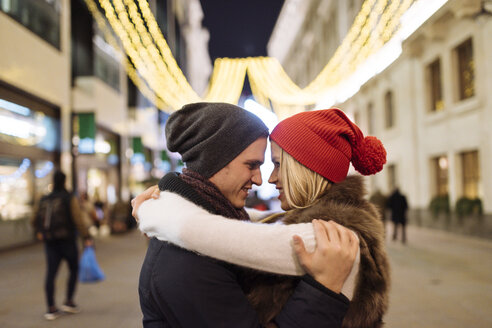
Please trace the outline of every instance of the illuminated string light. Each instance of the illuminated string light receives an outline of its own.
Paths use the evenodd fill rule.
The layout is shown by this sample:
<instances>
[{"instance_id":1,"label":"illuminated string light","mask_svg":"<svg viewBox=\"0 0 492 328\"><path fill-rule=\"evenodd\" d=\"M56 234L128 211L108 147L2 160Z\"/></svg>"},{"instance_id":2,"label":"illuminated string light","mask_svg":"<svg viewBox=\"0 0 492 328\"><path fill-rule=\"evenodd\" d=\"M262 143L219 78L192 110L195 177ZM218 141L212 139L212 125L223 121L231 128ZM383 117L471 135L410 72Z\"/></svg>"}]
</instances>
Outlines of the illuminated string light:
<instances>
[{"instance_id":1,"label":"illuminated string light","mask_svg":"<svg viewBox=\"0 0 492 328\"><path fill-rule=\"evenodd\" d=\"M38 178L43 178L45 177L53 170L54 166L53 162L49 161L47 161L42 168L38 169L35 170L35 177Z\"/></svg>"},{"instance_id":2,"label":"illuminated string light","mask_svg":"<svg viewBox=\"0 0 492 328\"><path fill-rule=\"evenodd\" d=\"M115 1L115 7L107 0L100 0L101 7L104 9L106 17L111 26L122 42L126 51L139 73L147 82L151 89L169 104L173 108L179 108L183 101L178 98L179 94L173 93L177 85L171 83L165 84L155 66L153 65L148 53L141 43L139 34L132 28L125 8L120 1Z\"/></svg>"},{"instance_id":3,"label":"illuminated string light","mask_svg":"<svg viewBox=\"0 0 492 328\"><path fill-rule=\"evenodd\" d=\"M28 158L24 158L21 163L19 167L16 170L16 171L11 174L7 175L0 175L0 182L3 183L11 181L14 181L18 179L27 171L31 164L31 162Z\"/></svg>"},{"instance_id":4,"label":"illuminated string light","mask_svg":"<svg viewBox=\"0 0 492 328\"><path fill-rule=\"evenodd\" d=\"M416 0L366 0L343 41L327 64L315 78L302 90L289 77L275 58L264 57L232 59L222 58L216 60L204 100L236 103L240 96L246 74L248 74L253 94L259 103L268 108L272 108L280 116L294 113L310 105L314 105L324 99L341 85L350 80L352 75L376 52L389 42L399 29L401 17ZM174 110L180 108L183 104L201 100L192 88L177 64L167 43L152 13L146 0L98 0L105 13L106 18L121 42L131 61L125 62L127 74L142 93L161 109ZM93 0L85 0L101 30L106 24ZM105 31L105 38L117 50L117 43Z\"/></svg>"},{"instance_id":5,"label":"illuminated string light","mask_svg":"<svg viewBox=\"0 0 492 328\"><path fill-rule=\"evenodd\" d=\"M103 17L99 11L96 4L93 0L85 0L85 1L99 28L104 34L104 39L108 42L124 61L124 67L128 76L144 96L157 107L161 109L165 109L169 107L169 104L168 104L149 88L145 81L141 79L131 62L127 59L125 54L121 53L120 46L114 38L112 33L108 31L108 27Z\"/></svg>"}]
</instances>

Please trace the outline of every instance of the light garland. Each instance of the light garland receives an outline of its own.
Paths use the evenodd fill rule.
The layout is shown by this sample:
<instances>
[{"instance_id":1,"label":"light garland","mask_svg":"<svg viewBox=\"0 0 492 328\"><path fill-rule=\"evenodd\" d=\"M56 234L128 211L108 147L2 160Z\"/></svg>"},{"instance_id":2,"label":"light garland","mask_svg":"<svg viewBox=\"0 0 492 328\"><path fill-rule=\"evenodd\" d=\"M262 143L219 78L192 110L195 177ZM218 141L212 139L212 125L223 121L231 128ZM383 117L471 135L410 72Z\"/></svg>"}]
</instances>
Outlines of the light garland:
<instances>
[{"instance_id":1,"label":"light garland","mask_svg":"<svg viewBox=\"0 0 492 328\"><path fill-rule=\"evenodd\" d=\"M28 158L24 158L19 166L16 170L16 171L8 175L0 175L0 182L3 183L12 182L17 180L25 173L26 173L29 168L31 164L31 162Z\"/></svg>"},{"instance_id":2,"label":"light garland","mask_svg":"<svg viewBox=\"0 0 492 328\"><path fill-rule=\"evenodd\" d=\"M354 73L367 59L389 41L398 30L401 17L415 0L366 0L343 41L325 67L304 89L299 88L289 77L275 58L263 57L231 59L221 58L216 60L204 101L220 101L236 103L240 96L246 74L248 74L253 95L261 105L274 109L280 117L301 110L306 106L317 103ZM183 104L202 100L192 88L177 64L167 43L152 13L146 0L98 0L105 13L106 18L120 40L131 61L126 60L125 67L128 75L141 92L159 108L167 111L179 109ZM93 0L85 0L100 29L105 28L106 24ZM117 41L108 36L112 33L105 32L105 39L118 51Z\"/></svg>"},{"instance_id":3,"label":"light garland","mask_svg":"<svg viewBox=\"0 0 492 328\"><path fill-rule=\"evenodd\" d=\"M159 97L159 95L153 92L146 83L138 74L137 71L132 64L120 50L120 46L114 38L111 32L108 31L107 25L103 17L99 11L96 4L93 0L85 0L89 10L93 16L99 29L103 32L104 38L123 59L124 63L124 68L128 76L144 96L157 107L163 109L170 107L164 100Z\"/></svg>"}]
</instances>

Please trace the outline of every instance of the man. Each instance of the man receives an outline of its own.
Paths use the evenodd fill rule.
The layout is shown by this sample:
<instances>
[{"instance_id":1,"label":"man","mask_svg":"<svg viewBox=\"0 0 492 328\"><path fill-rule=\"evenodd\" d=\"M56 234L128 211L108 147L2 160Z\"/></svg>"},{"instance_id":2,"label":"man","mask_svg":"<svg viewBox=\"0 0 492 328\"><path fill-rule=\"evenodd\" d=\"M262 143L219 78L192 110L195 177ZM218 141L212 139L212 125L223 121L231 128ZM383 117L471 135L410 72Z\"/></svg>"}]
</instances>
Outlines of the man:
<instances>
[{"instance_id":1,"label":"man","mask_svg":"<svg viewBox=\"0 0 492 328\"><path fill-rule=\"evenodd\" d=\"M53 181L53 191L48 195L41 198L38 208L34 211L33 226L37 237L40 241L44 241L47 267L45 283L45 292L48 309L44 316L48 320L54 320L62 314L56 306L54 297L55 281L58 269L62 260L67 261L70 273L68 279L66 298L61 308L63 312L75 314L81 311L74 302L74 295L77 281L78 269L78 261L77 230L85 240L85 245L93 244L88 234L88 230L83 220L77 199L68 192L65 187L66 175L62 172L57 170L54 174Z\"/></svg>"},{"instance_id":2,"label":"man","mask_svg":"<svg viewBox=\"0 0 492 328\"><path fill-rule=\"evenodd\" d=\"M406 226L407 220L406 213L408 209L408 205L406 197L399 191L399 188L395 188L394 192L390 196L388 199L387 205L391 212L391 219L393 223L393 241L397 241L397 237L398 225L399 227L401 224L402 242L404 245L406 242Z\"/></svg>"},{"instance_id":3,"label":"man","mask_svg":"<svg viewBox=\"0 0 492 328\"><path fill-rule=\"evenodd\" d=\"M166 126L166 137L169 150L179 152L187 166L181 175L167 174L159 183L159 189L175 193L213 213L240 220L249 220L248 216L243 207L249 190L255 185L262 184L260 166L264 160L268 130L258 117L234 105L219 103L197 103L184 106L181 110L171 115ZM241 269L226 263L193 253L157 239L151 239L140 275L139 292L144 327L261 327L257 315L247 300L237 280ZM270 324L282 327L339 327L348 308L348 300L342 295L329 290L335 275L328 274L321 268L315 268L312 276L303 278L282 311ZM148 198L150 191L133 201L135 214L140 202ZM339 280L343 283L349 272L355 257L355 252L348 262L347 271ZM322 253L308 254L300 250L307 262ZM328 267L323 261L323 267Z\"/></svg>"}]
</instances>

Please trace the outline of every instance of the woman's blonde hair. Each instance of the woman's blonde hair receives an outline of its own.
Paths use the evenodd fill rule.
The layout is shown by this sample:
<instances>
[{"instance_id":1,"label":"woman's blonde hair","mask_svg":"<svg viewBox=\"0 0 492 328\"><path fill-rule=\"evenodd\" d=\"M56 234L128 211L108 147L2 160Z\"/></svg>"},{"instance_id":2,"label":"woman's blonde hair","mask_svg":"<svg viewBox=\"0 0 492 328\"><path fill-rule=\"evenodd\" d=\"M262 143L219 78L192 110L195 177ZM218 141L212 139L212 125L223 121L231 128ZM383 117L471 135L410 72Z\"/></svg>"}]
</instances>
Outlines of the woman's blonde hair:
<instances>
[{"instance_id":1,"label":"woman's blonde hair","mask_svg":"<svg viewBox=\"0 0 492 328\"><path fill-rule=\"evenodd\" d=\"M319 174L303 165L282 149L281 148L280 159L280 173L282 180L283 188L286 199L289 205L294 208L305 208L314 204L319 198L319 197L329 189L332 183L330 181Z\"/></svg>"}]
</instances>

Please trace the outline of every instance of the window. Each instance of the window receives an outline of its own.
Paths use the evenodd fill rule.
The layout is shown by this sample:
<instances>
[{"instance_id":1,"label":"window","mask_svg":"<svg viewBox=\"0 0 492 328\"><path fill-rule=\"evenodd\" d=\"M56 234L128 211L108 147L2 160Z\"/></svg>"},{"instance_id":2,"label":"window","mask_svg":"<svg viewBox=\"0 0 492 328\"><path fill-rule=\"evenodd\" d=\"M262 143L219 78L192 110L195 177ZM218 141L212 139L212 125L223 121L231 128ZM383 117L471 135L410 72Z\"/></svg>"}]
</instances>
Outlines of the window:
<instances>
[{"instance_id":1,"label":"window","mask_svg":"<svg viewBox=\"0 0 492 328\"><path fill-rule=\"evenodd\" d=\"M459 100L467 99L475 95L475 77L474 75L475 67L473 55L473 50L472 39L470 38L457 47L455 50L457 62L459 95Z\"/></svg>"},{"instance_id":2,"label":"window","mask_svg":"<svg viewBox=\"0 0 492 328\"><path fill-rule=\"evenodd\" d=\"M0 156L0 184L2 188L0 188L0 211L2 214L0 217L0 222L7 221L11 222L15 220L20 220L30 217L32 209L33 200L34 176L32 168L31 170L32 161L28 158L13 158Z\"/></svg>"},{"instance_id":3,"label":"window","mask_svg":"<svg viewBox=\"0 0 492 328\"><path fill-rule=\"evenodd\" d=\"M94 49L94 75L99 78L114 89L114 90L119 91L120 89L120 67L118 62L114 58L110 56L100 48L96 46Z\"/></svg>"},{"instance_id":4,"label":"window","mask_svg":"<svg viewBox=\"0 0 492 328\"><path fill-rule=\"evenodd\" d=\"M368 125L368 129L367 133L370 135L374 134L374 119L373 108L373 104L371 103L370 102L367 106L367 115Z\"/></svg>"},{"instance_id":5,"label":"window","mask_svg":"<svg viewBox=\"0 0 492 328\"><path fill-rule=\"evenodd\" d=\"M352 0L349 0L348 3L349 10L353 10L355 4L354 2L356 1Z\"/></svg>"},{"instance_id":6,"label":"window","mask_svg":"<svg viewBox=\"0 0 492 328\"><path fill-rule=\"evenodd\" d=\"M432 159L432 164L434 172L435 178L435 192L436 196L446 196L448 193L448 161L446 156L439 156Z\"/></svg>"},{"instance_id":7,"label":"window","mask_svg":"<svg viewBox=\"0 0 492 328\"><path fill-rule=\"evenodd\" d=\"M392 128L394 125L394 116L393 95L392 91L387 91L384 98L385 110L385 127L388 128Z\"/></svg>"},{"instance_id":8,"label":"window","mask_svg":"<svg viewBox=\"0 0 492 328\"><path fill-rule=\"evenodd\" d=\"M0 98L0 142L4 142L16 145L34 147L51 152L58 151L60 146L60 123L58 119L48 115L44 112ZM34 108L38 104L34 104Z\"/></svg>"},{"instance_id":9,"label":"window","mask_svg":"<svg viewBox=\"0 0 492 328\"><path fill-rule=\"evenodd\" d=\"M436 111L440 111L444 109L444 104L442 96L441 73L441 68L440 59L437 59L427 66L427 71L429 92L430 106L430 110L434 112Z\"/></svg>"},{"instance_id":10,"label":"window","mask_svg":"<svg viewBox=\"0 0 492 328\"><path fill-rule=\"evenodd\" d=\"M30 0L0 0L0 10L8 15L46 41L58 49L60 49L60 24L61 0L38 0L34 1Z\"/></svg>"},{"instance_id":11,"label":"window","mask_svg":"<svg viewBox=\"0 0 492 328\"><path fill-rule=\"evenodd\" d=\"M461 153L462 170L463 186L463 196L470 198L477 198L479 195L478 191L479 191L480 174L479 163L478 151L470 151Z\"/></svg>"},{"instance_id":12,"label":"window","mask_svg":"<svg viewBox=\"0 0 492 328\"><path fill-rule=\"evenodd\" d=\"M354 122L356 125L360 125L360 116L359 111L355 111L354 114Z\"/></svg>"},{"instance_id":13,"label":"window","mask_svg":"<svg viewBox=\"0 0 492 328\"><path fill-rule=\"evenodd\" d=\"M391 192L392 191L397 187L397 185L396 164L389 164L386 169L387 169L388 179L388 188Z\"/></svg>"},{"instance_id":14,"label":"window","mask_svg":"<svg viewBox=\"0 0 492 328\"><path fill-rule=\"evenodd\" d=\"M94 50L94 75L99 78L114 89L114 90L119 91L120 89L120 65L118 61L117 61L119 57L117 51L111 46L98 34L102 33L98 30L96 30L96 33L93 38Z\"/></svg>"}]
</instances>

